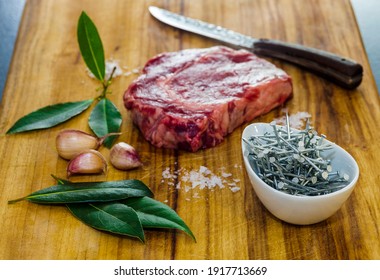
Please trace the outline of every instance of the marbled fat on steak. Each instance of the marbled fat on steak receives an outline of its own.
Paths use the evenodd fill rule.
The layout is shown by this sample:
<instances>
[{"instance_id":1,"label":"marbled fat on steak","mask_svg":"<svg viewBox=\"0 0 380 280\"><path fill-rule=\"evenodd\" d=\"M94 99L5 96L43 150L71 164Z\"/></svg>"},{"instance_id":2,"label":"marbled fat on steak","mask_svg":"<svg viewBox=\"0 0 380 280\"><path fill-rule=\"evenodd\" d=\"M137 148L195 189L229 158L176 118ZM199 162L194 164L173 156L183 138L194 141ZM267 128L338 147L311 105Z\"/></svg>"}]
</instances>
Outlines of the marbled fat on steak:
<instances>
[{"instance_id":1,"label":"marbled fat on steak","mask_svg":"<svg viewBox=\"0 0 380 280\"><path fill-rule=\"evenodd\" d=\"M292 93L292 85L291 78L283 70L245 50L235 50L225 47L218 46L204 49L189 49L176 52L160 54L148 61L143 69L143 74L132 83L124 94L124 103L126 108L131 110L131 115L134 123L150 143L157 147L180 149L195 151L202 148L212 147L222 142L225 136L241 125L285 102Z\"/></svg>"}]
</instances>

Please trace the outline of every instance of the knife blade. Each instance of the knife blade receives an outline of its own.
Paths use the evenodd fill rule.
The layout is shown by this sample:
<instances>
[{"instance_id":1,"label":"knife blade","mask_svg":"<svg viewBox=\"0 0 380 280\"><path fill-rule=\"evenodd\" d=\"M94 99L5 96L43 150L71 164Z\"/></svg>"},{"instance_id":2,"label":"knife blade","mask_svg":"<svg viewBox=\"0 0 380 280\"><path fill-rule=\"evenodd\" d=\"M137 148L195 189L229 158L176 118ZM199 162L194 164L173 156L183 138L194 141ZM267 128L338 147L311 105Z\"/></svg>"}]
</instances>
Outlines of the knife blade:
<instances>
[{"instance_id":1,"label":"knife blade","mask_svg":"<svg viewBox=\"0 0 380 280\"><path fill-rule=\"evenodd\" d=\"M154 6L150 6L149 10L152 16L164 23L171 26L216 40L234 48L242 48L247 49L258 55L266 56L283 60L301 67L343 87L349 89L353 89L360 85L363 75L363 69L362 65L355 61L332 53L298 44L263 38L256 39L222 27L196 19L189 18Z\"/></svg>"}]
</instances>

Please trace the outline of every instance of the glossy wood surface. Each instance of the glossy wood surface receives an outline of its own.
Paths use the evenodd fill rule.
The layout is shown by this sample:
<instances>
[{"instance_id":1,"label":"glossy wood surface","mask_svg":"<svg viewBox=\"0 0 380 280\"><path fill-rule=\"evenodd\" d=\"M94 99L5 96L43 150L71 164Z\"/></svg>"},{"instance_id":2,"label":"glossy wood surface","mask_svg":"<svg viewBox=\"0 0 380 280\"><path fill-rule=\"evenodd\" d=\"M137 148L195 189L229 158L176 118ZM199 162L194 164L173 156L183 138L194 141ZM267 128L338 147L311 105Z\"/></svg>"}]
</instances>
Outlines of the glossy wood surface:
<instances>
[{"instance_id":1,"label":"glossy wood surface","mask_svg":"<svg viewBox=\"0 0 380 280\"><path fill-rule=\"evenodd\" d=\"M380 194L379 183L380 149L379 140L380 104L375 84L349 0L331 1L326 0L304 1L279 0L243 1L200 1L148 1L115 0L111 1L67 1L27 0L0 109L0 237L0 259L279 259L380 259ZM20 117L43 106L64 102L88 99L96 96L98 84L88 76L79 52L76 36L77 19L84 9L97 25L108 58L118 59L121 66L128 66L127 72L142 67L149 58L161 52L213 46L216 42L165 26L150 16L147 9L150 4L220 25L248 35L299 43L337 53L362 63L365 73L362 84L354 91L345 90L294 66L272 59L273 63L287 71L293 78L294 95L284 106L254 120L254 122L270 122L283 114L282 109L287 108L290 114L310 112L315 129L344 148L357 160L360 170L360 178L352 195L335 215L323 222L308 226L296 226L282 222L270 214L259 201L250 184L242 162L240 137L245 125L237 129L217 147L195 153L157 149L148 144L132 123L128 112L123 108L122 94L137 74L117 77L111 86L112 94L110 98L123 114L122 136L118 139L134 145L144 158L144 167L133 171L123 172L110 168L107 175L75 177L75 181L89 181L128 179L136 178L144 181L153 191L156 199L166 203L178 212L196 236L197 242L180 232L157 230L146 231L146 244L130 238L107 234L88 227L72 216L65 207L38 205L26 202L8 205L7 201L54 184L50 174L65 177L67 162L59 158L55 149L55 137L60 130L67 128L81 129L90 132L87 124L88 112L62 125L46 130L14 135L5 135L6 130ZM225 180L225 188L186 190L183 175L202 166L207 167L211 172ZM167 168L171 175L179 173L179 178L170 180L163 177L163 173ZM234 184L241 189L237 193L229 189ZM183 184L179 190L174 187L179 181ZM107 155L108 151L102 148L101 152Z\"/></svg>"}]
</instances>

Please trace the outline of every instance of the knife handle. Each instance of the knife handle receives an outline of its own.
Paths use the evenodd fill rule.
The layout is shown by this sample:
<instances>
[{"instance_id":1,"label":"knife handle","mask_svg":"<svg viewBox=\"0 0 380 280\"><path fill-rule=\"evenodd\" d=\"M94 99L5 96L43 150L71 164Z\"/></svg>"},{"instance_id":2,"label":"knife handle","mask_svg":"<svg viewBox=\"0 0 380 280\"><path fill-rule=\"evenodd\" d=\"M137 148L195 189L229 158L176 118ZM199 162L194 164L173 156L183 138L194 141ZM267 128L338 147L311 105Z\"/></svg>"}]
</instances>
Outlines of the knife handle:
<instances>
[{"instance_id":1,"label":"knife handle","mask_svg":"<svg viewBox=\"0 0 380 280\"><path fill-rule=\"evenodd\" d=\"M267 56L280 59L302 67L343 87L349 89L353 89L360 85L363 74L363 67L358 63L349 59L335 55L335 54L301 45L274 40L264 39L260 39L253 43L253 52L256 54Z\"/></svg>"}]
</instances>

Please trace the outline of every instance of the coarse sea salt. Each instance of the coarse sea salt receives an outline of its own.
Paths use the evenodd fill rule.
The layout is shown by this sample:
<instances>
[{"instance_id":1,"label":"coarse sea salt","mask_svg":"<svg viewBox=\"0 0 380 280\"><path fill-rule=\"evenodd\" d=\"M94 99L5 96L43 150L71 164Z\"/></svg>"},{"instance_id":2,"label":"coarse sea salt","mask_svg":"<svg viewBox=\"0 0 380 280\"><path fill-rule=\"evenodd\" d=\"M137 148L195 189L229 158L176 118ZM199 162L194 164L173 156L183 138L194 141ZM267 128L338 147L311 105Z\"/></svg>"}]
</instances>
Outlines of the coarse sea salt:
<instances>
[{"instance_id":1,"label":"coarse sea salt","mask_svg":"<svg viewBox=\"0 0 380 280\"><path fill-rule=\"evenodd\" d=\"M128 67L127 66L123 66L121 67L118 60L111 59L107 59L105 62L105 80L108 80L114 68L115 68L115 71L113 75L113 78L115 78L122 75L127 76L131 75L132 74L136 74L140 73L140 68L138 67L130 71L125 71L124 73L123 69L128 69ZM87 71L88 75L92 78L96 78L95 77L89 69L87 67Z\"/></svg>"},{"instance_id":2,"label":"coarse sea salt","mask_svg":"<svg viewBox=\"0 0 380 280\"><path fill-rule=\"evenodd\" d=\"M195 168L190 170L183 168L177 170L173 170L169 167L165 168L162 172L161 184L165 185L169 188L174 186L176 190L183 190L185 194L191 191L193 192L192 198L202 198L197 190L202 190L207 189L213 191L217 189L228 189L234 193L239 191L240 187L238 184L241 180L232 178L233 174L225 171L225 167L220 168L215 172L204 166L200 166L199 168ZM242 169L240 165L235 164L234 168Z\"/></svg>"},{"instance_id":3,"label":"coarse sea salt","mask_svg":"<svg viewBox=\"0 0 380 280\"><path fill-rule=\"evenodd\" d=\"M306 120L311 117L311 114L307 112L297 112L297 113L289 115L289 121L290 127L297 129L301 129L303 127ZM285 125L286 123L286 116L285 116L278 118L274 119L275 123L278 125ZM287 109L285 109L281 111L287 112Z\"/></svg>"}]
</instances>

